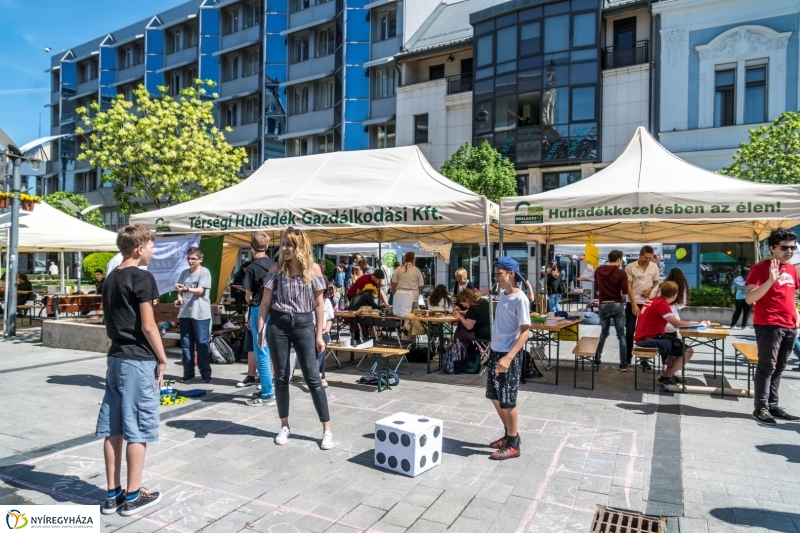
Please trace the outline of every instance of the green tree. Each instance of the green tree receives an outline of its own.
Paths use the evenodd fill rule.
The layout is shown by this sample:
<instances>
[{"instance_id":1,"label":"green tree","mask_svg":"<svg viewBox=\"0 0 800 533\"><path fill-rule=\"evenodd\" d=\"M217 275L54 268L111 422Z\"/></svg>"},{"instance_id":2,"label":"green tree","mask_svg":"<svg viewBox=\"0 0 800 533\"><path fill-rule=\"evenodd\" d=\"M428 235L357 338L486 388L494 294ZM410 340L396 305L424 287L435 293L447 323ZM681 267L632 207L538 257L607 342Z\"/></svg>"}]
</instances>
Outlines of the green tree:
<instances>
[{"instance_id":1,"label":"green tree","mask_svg":"<svg viewBox=\"0 0 800 533\"><path fill-rule=\"evenodd\" d=\"M502 196L516 196L516 183L514 167L510 160L502 155L485 140L480 146L474 147L468 142L461 145L442 166L441 174L453 181L497 203Z\"/></svg>"},{"instance_id":2,"label":"green tree","mask_svg":"<svg viewBox=\"0 0 800 533\"><path fill-rule=\"evenodd\" d=\"M53 207L67 214L77 218L77 216L73 210L61 203L61 200L67 200L71 202L77 207L82 210L90 206L91 204L86 197L77 193L61 191L49 194L43 197L43 201ZM83 216L83 220L88 223L99 227L105 229L105 225L99 210L94 210Z\"/></svg>"},{"instance_id":3,"label":"green tree","mask_svg":"<svg viewBox=\"0 0 800 533\"><path fill-rule=\"evenodd\" d=\"M749 142L740 144L731 164L721 170L722 174L760 183L787 184L800 184L800 112L783 112L772 124L749 130Z\"/></svg>"},{"instance_id":4,"label":"green tree","mask_svg":"<svg viewBox=\"0 0 800 533\"><path fill-rule=\"evenodd\" d=\"M109 109L101 111L97 102L91 103L90 110L84 107L75 110L87 126L88 142L83 144L78 159L102 170L102 182L113 184L113 192L120 209L127 214L144 211L150 203L158 209L203 196L237 183L239 179L236 174L247 159L244 148L232 148L225 139L224 132L214 125L212 98L218 95L213 92L208 98L207 90L215 86L213 81L194 80L196 86L183 89L177 97L169 96L168 87L158 86L159 95L151 96L142 84L134 89L135 103L127 100L121 95L113 100ZM77 128L75 133L84 134L83 129Z\"/></svg>"},{"instance_id":5,"label":"green tree","mask_svg":"<svg viewBox=\"0 0 800 533\"><path fill-rule=\"evenodd\" d=\"M112 252L96 252L88 255L82 260L83 277L90 282L94 279L94 274L95 270L101 270L105 273L107 265L116 254Z\"/></svg>"}]
</instances>

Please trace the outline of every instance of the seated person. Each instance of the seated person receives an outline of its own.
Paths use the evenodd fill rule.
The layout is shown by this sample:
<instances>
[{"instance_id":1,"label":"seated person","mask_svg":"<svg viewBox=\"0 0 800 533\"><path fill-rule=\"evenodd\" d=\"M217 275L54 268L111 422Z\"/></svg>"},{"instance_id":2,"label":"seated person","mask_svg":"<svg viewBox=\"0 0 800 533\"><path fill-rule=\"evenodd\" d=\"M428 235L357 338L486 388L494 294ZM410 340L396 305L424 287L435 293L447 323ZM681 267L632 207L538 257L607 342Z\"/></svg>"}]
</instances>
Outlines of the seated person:
<instances>
[{"instance_id":1,"label":"seated person","mask_svg":"<svg viewBox=\"0 0 800 533\"><path fill-rule=\"evenodd\" d=\"M29 299L35 299L32 283L29 281L26 273L18 273L17 280L17 305L25 305Z\"/></svg>"},{"instance_id":2,"label":"seated person","mask_svg":"<svg viewBox=\"0 0 800 533\"><path fill-rule=\"evenodd\" d=\"M426 303L429 311L449 313L452 307L452 302L446 286L442 284L438 284L433 290L428 297ZM439 339L443 332L443 326L440 324L428 324L430 339ZM441 345L438 349L441 351L445 348Z\"/></svg>"},{"instance_id":3,"label":"seated person","mask_svg":"<svg viewBox=\"0 0 800 533\"><path fill-rule=\"evenodd\" d=\"M465 290L459 292L457 296L457 304L453 310L453 314L458 320L457 328L455 332L454 337L466 345L472 340L476 339L481 340L491 340L491 330L490 319L491 311L489 302L480 298L474 291Z\"/></svg>"},{"instance_id":4,"label":"seated person","mask_svg":"<svg viewBox=\"0 0 800 533\"><path fill-rule=\"evenodd\" d=\"M362 275L353 282L347 292L348 298L353 298L368 285L375 287L380 287L385 277L385 272L381 269L377 269L371 273ZM386 297L383 293L379 291L381 300L384 305L388 306L388 302Z\"/></svg>"},{"instance_id":5,"label":"seated person","mask_svg":"<svg viewBox=\"0 0 800 533\"><path fill-rule=\"evenodd\" d=\"M374 309L380 309L381 307L376 301L379 292L373 284L366 284L363 289L350 299L349 305L347 307L347 311L357 311L362 307L370 307ZM362 342L361 328L358 327L357 318L351 318L350 322L351 342L359 344Z\"/></svg>"},{"instance_id":6,"label":"seated person","mask_svg":"<svg viewBox=\"0 0 800 533\"><path fill-rule=\"evenodd\" d=\"M708 325L708 322L700 322L684 321L677 318L670 305L674 302L678 294L678 285L671 281L666 281L660 285L660 296L648 300L641 306L634 334L634 340L637 345L644 347L658 348L660 355L667 357L667 366L658 381L663 384L677 384L680 380L674 375L693 357L693 351L690 347L682 354L683 345L680 339L666 335L666 328L668 323L676 328Z\"/></svg>"}]
</instances>

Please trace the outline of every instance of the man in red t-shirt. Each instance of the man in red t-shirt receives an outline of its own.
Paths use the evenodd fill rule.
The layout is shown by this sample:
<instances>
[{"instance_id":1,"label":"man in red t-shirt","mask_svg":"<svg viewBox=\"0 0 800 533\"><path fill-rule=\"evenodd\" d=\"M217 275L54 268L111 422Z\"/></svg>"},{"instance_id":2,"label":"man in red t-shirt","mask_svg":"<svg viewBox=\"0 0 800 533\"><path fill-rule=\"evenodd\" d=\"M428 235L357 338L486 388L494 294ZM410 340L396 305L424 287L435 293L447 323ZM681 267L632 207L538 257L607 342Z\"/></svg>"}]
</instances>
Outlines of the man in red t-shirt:
<instances>
[{"instance_id":1,"label":"man in red t-shirt","mask_svg":"<svg viewBox=\"0 0 800 533\"><path fill-rule=\"evenodd\" d=\"M778 392L781 376L793 347L800 318L795 307L795 295L798 288L798 278L796 268L788 263L797 247L797 236L784 228L770 232L768 239L771 258L760 262L752 267L746 281L746 302L753 305L753 320L758 350L758 363L754 378L754 417L760 425L777 426L776 418L789 421L799 421L800 417L789 414L778 405Z\"/></svg>"},{"instance_id":2,"label":"man in red t-shirt","mask_svg":"<svg viewBox=\"0 0 800 533\"><path fill-rule=\"evenodd\" d=\"M665 335L667 322L676 328L708 325L708 322L699 322L683 321L676 317L670 305L676 299L678 292L678 285L674 282L668 281L660 285L660 296L647 300L640 308L635 329L634 340L638 346L658 348L661 355L667 357L667 367L659 379L660 384L673 385L680 382L675 374L693 357L693 351L689 347L683 355L683 344L680 339Z\"/></svg>"},{"instance_id":3,"label":"man in red t-shirt","mask_svg":"<svg viewBox=\"0 0 800 533\"><path fill-rule=\"evenodd\" d=\"M385 275L384 271L381 269L376 269L370 274L365 274L361 276L351 284L347 292L348 298L352 298L362 291L366 285L372 285L375 287L380 287ZM384 293L380 292L381 299L384 305L388 306L388 302Z\"/></svg>"}]
</instances>

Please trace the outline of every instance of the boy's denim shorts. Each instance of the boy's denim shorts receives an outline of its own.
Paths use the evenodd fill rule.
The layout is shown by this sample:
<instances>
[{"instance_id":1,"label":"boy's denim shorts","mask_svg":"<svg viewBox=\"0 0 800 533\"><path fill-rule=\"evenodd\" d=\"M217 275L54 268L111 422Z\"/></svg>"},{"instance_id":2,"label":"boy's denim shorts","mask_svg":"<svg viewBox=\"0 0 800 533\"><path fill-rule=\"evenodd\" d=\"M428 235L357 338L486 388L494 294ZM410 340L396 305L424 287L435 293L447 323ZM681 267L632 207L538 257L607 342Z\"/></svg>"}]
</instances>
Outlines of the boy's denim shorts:
<instances>
[{"instance_id":1,"label":"boy's denim shorts","mask_svg":"<svg viewBox=\"0 0 800 533\"><path fill-rule=\"evenodd\" d=\"M107 367L105 392L97 420L96 437L111 437L122 435L125 441L136 443L158 442L160 392L157 386L157 364L155 360L149 361L116 357L107 357Z\"/></svg>"}]
</instances>

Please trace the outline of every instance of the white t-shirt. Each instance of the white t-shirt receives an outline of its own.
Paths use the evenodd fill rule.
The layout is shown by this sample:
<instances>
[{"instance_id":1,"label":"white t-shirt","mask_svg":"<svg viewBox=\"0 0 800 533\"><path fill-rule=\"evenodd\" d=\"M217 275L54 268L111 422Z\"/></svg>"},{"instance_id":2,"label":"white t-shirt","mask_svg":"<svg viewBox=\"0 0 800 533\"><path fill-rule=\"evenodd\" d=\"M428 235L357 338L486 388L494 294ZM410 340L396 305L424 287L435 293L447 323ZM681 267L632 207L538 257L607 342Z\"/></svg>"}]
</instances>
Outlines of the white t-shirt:
<instances>
[{"instance_id":1,"label":"white t-shirt","mask_svg":"<svg viewBox=\"0 0 800 533\"><path fill-rule=\"evenodd\" d=\"M330 299L323 297L324 323L326 323L331 320L335 318L333 306ZM313 322L316 324L316 313L312 313Z\"/></svg>"},{"instance_id":2,"label":"white t-shirt","mask_svg":"<svg viewBox=\"0 0 800 533\"><path fill-rule=\"evenodd\" d=\"M530 303L523 291L518 291L510 295L501 290L499 295L492 332L491 350L506 353L510 351L520 335L520 326L531 324L530 315Z\"/></svg>"},{"instance_id":3,"label":"white t-shirt","mask_svg":"<svg viewBox=\"0 0 800 533\"><path fill-rule=\"evenodd\" d=\"M657 264L653 262L649 262L646 268L642 269L639 265L637 260L625 266L625 271L628 279L632 284L636 304L643 304L648 298L642 295L643 291L650 288L659 281L659 269Z\"/></svg>"},{"instance_id":4,"label":"white t-shirt","mask_svg":"<svg viewBox=\"0 0 800 533\"><path fill-rule=\"evenodd\" d=\"M108 277L112 271L120 265L123 261L123 257L121 253L118 253L110 260L106 267L106 277ZM139 266L138 268L146 271L148 266Z\"/></svg>"}]
</instances>

